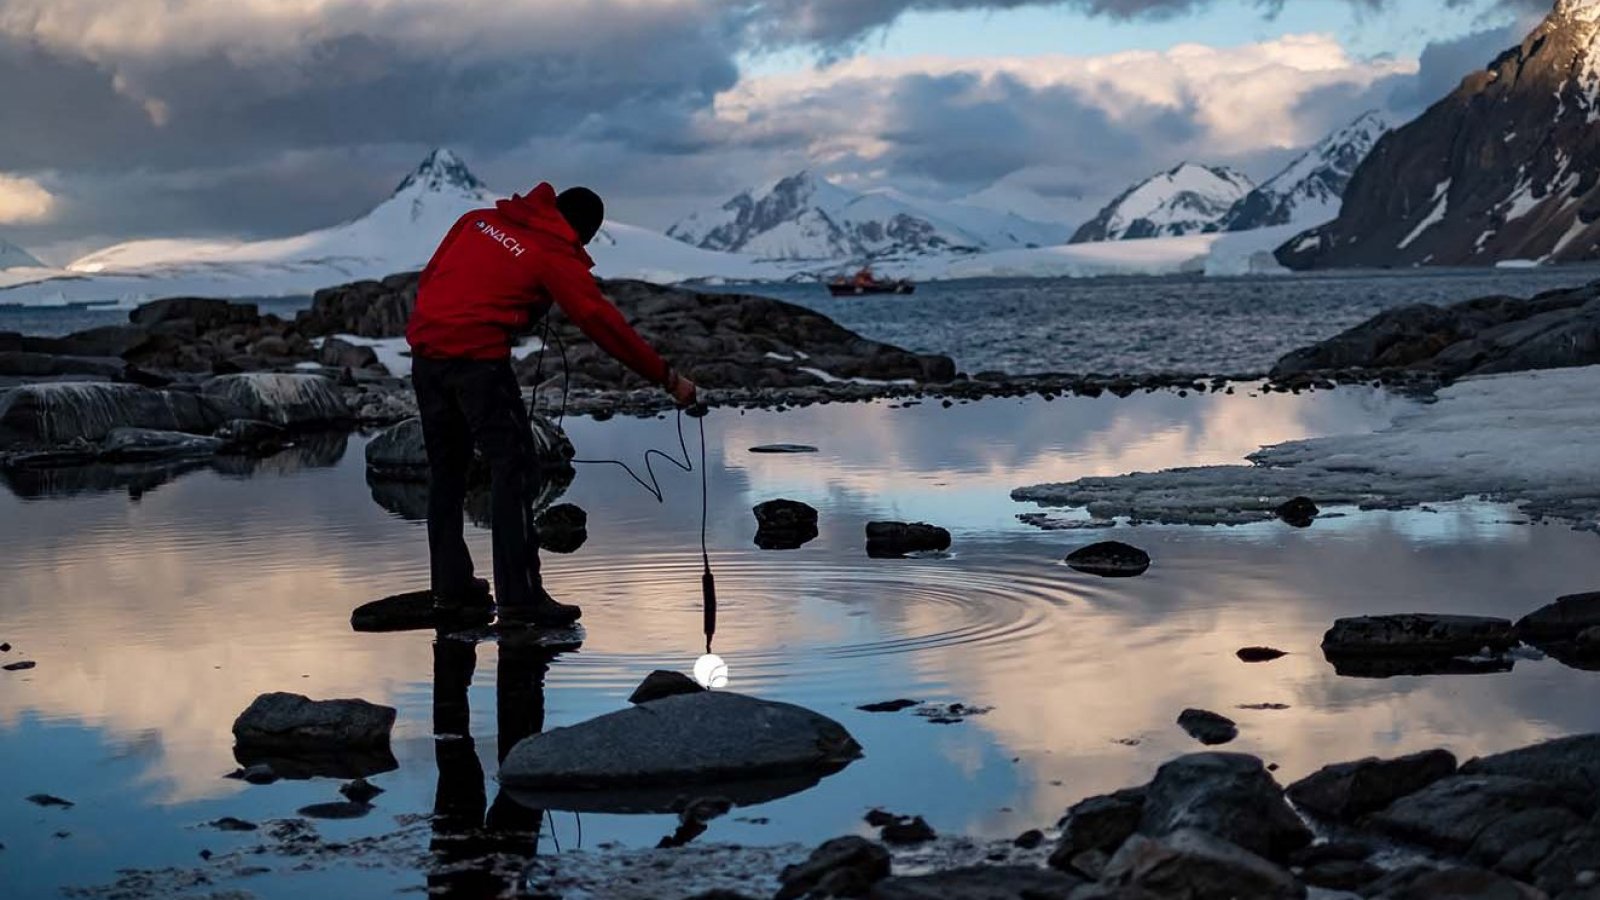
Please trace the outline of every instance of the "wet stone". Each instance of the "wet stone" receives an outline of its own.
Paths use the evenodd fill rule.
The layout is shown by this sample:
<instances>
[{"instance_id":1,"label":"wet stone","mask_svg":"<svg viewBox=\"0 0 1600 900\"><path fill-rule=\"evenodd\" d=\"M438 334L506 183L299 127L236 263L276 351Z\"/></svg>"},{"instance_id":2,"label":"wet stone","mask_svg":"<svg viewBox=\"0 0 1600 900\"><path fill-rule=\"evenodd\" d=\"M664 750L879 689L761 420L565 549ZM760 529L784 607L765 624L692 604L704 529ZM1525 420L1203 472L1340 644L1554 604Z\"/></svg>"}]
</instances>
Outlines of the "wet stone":
<instances>
[{"instance_id":1,"label":"wet stone","mask_svg":"<svg viewBox=\"0 0 1600 900\"><path fill-rule=\"evenodd\" d=\"M1304 528L1311 526L1320 512L1315 502L1305 497L1296 497L1280 505L1275 511L1276 517L1293 527Z\"/></svg>"},{"instance_id":2,"label":"wet stone","mask_svg":"<svg viewBox=\"0 0 1600 900\"><path fill-rule=\"evenodd\" d=\"M1282 796L1282 792L1259 758L1237 753L1208 752L1187 755L1162 765L1146 790L1146 798L1138 832L1157 837L1185 828L1194 828L1239 845L1247 850L1273 860L1281 860L1310 842L1312 834Z\"/></svg>"},{"instance_id":3,"label":"wet stone","mask_svg":"<svg viewBox=\"0 0 1600 900\"><path fill-rule=\"evenodd\" d=\"M311 819L337 820L361 818L368 814L374 807L369 804L350 801L335 801L305 806L297 810L297 814Z\"/></svg>"},{"instance_id":4,"label":"wet stone","mask_svg":"<svg viewBox=\"0 0 1600 900\"><path fill-rule=\"evenodd\" d=\"M1299 898L1305 896L1305 890L1287 870L1258 855L1209 833L1185 827L1159 838L1136 835L1128 840L1107 865L1101 881L1112 884L1141 888L1163 897L1183 897L1195 900L1230 900L1234 898Z\"/></svg>"},{"instance_id":5,"label":"wet stone","mask_svg":"<svg viewBox=\"0 0 1600 900\"><path fill-rule=\"evenodd\" d=\"M892 713L919 706L919 701L907 699L892 700L866 704L857 707L858 710L873 713Z\"/></svg>"},{"instance_id":6,"label":"wet stone","mask_svg":"<svg viewBox=\"0 0 1600 900\"><path fill-rule=\"evenodd\" d=\"M37 664L35 661L27 660L23 660L0 666L0 669L7 671L23 671L35 668Z\"/></svg>"},{"instance_id":7,"label":"wet stone","mask_svg":"<svg viewBox=\"0 0 1600 900\"><path fill-rule=\"evenodd\" d=\"M1110 794L1087 798L1069 808L1060 823L1061 837L1049 860L1051 866L1059 869L1078 868L1075 858L1088 851L1114 852L1138 828L1144 813L1146 794L1144 788L1130 788Z\"/></svg>"},{"instance_id":8,"label":"wet stone","mask_svg":"<svg viewBox=\"0 0 1600 900\"><path fill-rule=\"evenodd\" d=\"M633 704L647 703L671 696L701 692L706 689L684 673L668 670L655 670L645 677L627 701Z\"/></svg>"},{"instance_id":9,"label":"wet stone","mask_svg":"<svg viewBox=\"0 0 1600 900\"><path fill-rule=\"evenodd\" d=\"M1350 821L1385 808L1398 799L1421 790L1441 778L1454 774L1457 760L1445 750L1434 750L1387 760L1371 758L1328 766L1289 786L1286 794L1302 808L1335 820Z\"/></svg>"},{"instance_id":10,"label":"wet stone","mask_svg":"<svg viewBox=\"0 0 1600 900\"><path fill-rule=\"evenodd\" d=\"M587 512L571 502L552 506L538 515L537 522L541 548L560 554L570 554L580 549L587 542Z\"/></svg>"},{"instance_id":11,"label":"wet stone","mask_svg":"<svg viewBox=\"0 0 1600 900\"><path fill-rule=\"evenodd\" d=\"M912 553L940 552L947 551L951 545L951 535L946 529L924 523L871 522L866 525L867 551L870 558L900 558Z\"/></svg>"},{"instance_id":12,"label":"wet stone","mask_svg":"<svg viewBox=\"0 0 1600 900\"><path fill-rule=\"evenodd\" d=\"M73 802L53 795L40 793L31 795L26 798L28 802L41 807L52 808L70 808L75 805Z\"/></svg>"},{"instance_id":13,"label":"wet stone","mask_svg":"<svg viewBox=\"0 0 1600 900\"><path fill-rule=\"evenodd\" d=\"M211 827L221 831L238 832L248 832L257 830L259 826L254 823L233 816L226 816L207 823Z\"/></svg>"},{"instance_id":14,"label":"wet stone","mask_svg":"<svg viewBox=\"0 0 1600 900\"><path fill-rule=\"evenodd\" d=\"M1144 574L1151 566L1151 557L1144 551L1122 542L1109 541L1093 544L1079 549L1066 556L1066 564L1076 571L1107 578L1121 578L1134 577Z\"/></svg>"},{"instance_id":15,"label":"wet stone","mask_svg":"<svg viewBox=\"0 0 1600 900\"><path fill-rule=\"evenodd\" d=\"M756 505L753 510L758 526L754 541L759 548L769 550L788 550L797 549L818 536L818 513L816 509L802 502L785 499L775 499Z\"/></svg>"},{"instance_id":16,"label":"wet stone","mask_svg":"<svg viewBox=\"0 0 1600 900\"><path fill-rule=\"evenodd\" d=\"M1286 656L1287 652L1268 647L1246 647L1236 651L1237 657L1242 661L1248 663L1260 663L1272 661Z\"/></svg>"},{"instance_id":17,"label":"wet stone","mask_svg":"<svg viewBox=\"0 0 1600 900\"><path fill-rule=\"evenodd\" d=\"M384 789L373 784L364 778L358 778L341 786L339 792L352 802L360 804L368 803L380 794L384 793Z\"/></svg>"},{"instance_id":18,"label":"wet stone","mask_svg":"<svg viewBox=\"0 0 1600 900\"><path fill-rule=\"evenodd\" d=\"M1594 803L1600 803L1600 733L1561 738L1485 757L1470 760L1461 767L1462 775L1500 775L1518 777L1559 786L1579 794L1595 798Z\"/></svg>"},{"instance_id":19,"label":"wet stone","mask_svg":"<svg viewBox=\"0 0 1600 900\"><path fill-rule=\"evenodd\" d=\"M889 876L891 863L889 852L880 845L857 836L846 836L827 841L814 850L805 861L785 867L779 877L782 886L776 895L776 900L793 900L807 895L832 878L835 884L847 878L866 887Z\"/></svg>"},{"instance_id":20,"label":"wet stone","mask_svg":"<svg viewBox=\"0 0 1600 900\"><path fill-rule=\"evenodd\" d=\"M936 838L937 834L921 815L897 820L881 826L880 837L885 843L897 846L905 846L925 843Z\"/></svg>"},{"instance_id":21,"label":"wet stone","mask_svg":"<svg viewBox=\"0 0 1600 900\"><path fill-rule=\"evenodd\" d=\"M386 747L396 716L396 709L357 699L314 701L302 695L283 692L261 694L233 723L233 734L240 745L291 751L307 751Z\"/></svg>"},{"instance_id":22,"label":"wet stone","mask_svg":"<svg viewBox=\"0 0 1600 900\"><path fill-rule=\"evenodd\" d=\"M1453 854L1464 854L1475 850L1496 856L1489 847L1476 847L1496 826L1524 813L1552 809L1575 822L1593 801L1552 785L1515 777L1492 775L1456 775L1441 779L1421 790L1399 799L1367 820L1369 824L1384 832L1429 848ZM1515 829L1518 836L1526 832L1526 828Z\"/></svg>"},{"instance_id":23,"label":"wet stone","mask_svg":"<svg viewBox=\"0 0 1600 900\"><path fill-rule=\"evenodd\" d=\"M1013 845L1021 849L1030 850L1035 849L1043 844L1045 837L1044 833L1037 829L1031 829L1019 835L1013 841Z\"/></svg>"},{"instance_id":24,"label":"wet stone","mask_svg":"<svg viewBox=\"0 0 1600 900\"><path fill-rule=\"evenodd\" d=\"M1225 744L1235 739L1238 734L1238 728L1234 721L1218 714L1204 710L1190 708L1184 710L1177 720L1178 724L1192 737L1204 744L1209 746Z\"/></svg>"},{"instance_id":25,"label":"wet stone","mask_svg":"<svg viewBox=\"0 0 1600 900\"><path fill-rule=\"evenodd\" d=\"M1338 619L1323 638L1322 647L1330 659L1339 656L1434 656L1471 655L1486 650L1503 651L1518 643L1509 620L1487 617L1422 614L1401 614Z\"/></svg>"},{"instance_id":26,"label":"wet stone","mask_svg":"<svg viewBox=\"0 0 1600 900\"><path fill-rule=\"evenodd\" d=\"M269 764L259 763L238 769L226 776L231 779L240 780L256 785L268 785L281 779Z\"/></svg>"}]
</instances>

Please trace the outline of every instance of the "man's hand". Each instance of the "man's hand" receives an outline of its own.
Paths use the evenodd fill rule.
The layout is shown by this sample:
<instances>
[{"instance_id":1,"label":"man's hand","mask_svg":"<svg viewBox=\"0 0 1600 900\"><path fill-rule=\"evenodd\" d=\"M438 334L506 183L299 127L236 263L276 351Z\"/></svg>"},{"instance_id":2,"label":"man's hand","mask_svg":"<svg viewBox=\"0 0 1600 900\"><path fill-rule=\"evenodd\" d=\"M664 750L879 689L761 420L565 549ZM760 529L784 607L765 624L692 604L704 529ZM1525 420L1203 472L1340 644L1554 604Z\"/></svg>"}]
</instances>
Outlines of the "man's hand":
<instances>
[{"instance_id":1,"label":"man's hand","mask_svg":"<svg viewBox=\"0 0 1600 900\"><path fill-rule=\"evenodd\" d=\"M695 383L673 371L670 376L666 388L669 394L673 397L679 408L688 408L694 406L697 401L697 389Z\"/></svg>"}]
</instances>

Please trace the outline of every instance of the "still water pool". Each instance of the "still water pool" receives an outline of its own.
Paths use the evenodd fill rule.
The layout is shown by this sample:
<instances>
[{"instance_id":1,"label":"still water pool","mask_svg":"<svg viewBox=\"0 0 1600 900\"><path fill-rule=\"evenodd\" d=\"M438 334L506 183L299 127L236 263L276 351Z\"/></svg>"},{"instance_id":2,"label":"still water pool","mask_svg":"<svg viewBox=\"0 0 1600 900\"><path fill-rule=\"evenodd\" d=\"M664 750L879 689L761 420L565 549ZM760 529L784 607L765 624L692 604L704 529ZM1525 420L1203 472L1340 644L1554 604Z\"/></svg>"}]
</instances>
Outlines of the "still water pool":
<instances>
[{"instance_id":1,"label":"still water pool","mask_svg":"<svg viewBox=\"0 0 1600 900\"><path fill-rule=\"evenodd\" d=\"M1043 533L1017 521L1012 487L1089 475L1236 461L1263 443L1376 427L1405 402L1362 390L1304 395L998 400L955 406L829 405L784 413L715 411L709 418L710 542L722 606L716 648L730 663L733 689L805 705L842 721L866 748L864 758L813 788L718 818L698 841L752 845L810 842L857 830L871 806L924 815L939 832L1002 838L1051 823L1080 797L1144 781L1163 760L1199 748L1173 722L1186 706L1217 710L1240 721L1236 748L1279 764L1285 781L1332 761L1443 746L1465 755L1519 746L1547 736L1600 729L1594 675L1540 659L1503 674L1362 680L1337 677L1317 650L1321 634L1338 615L1411 611L1520 615L1555 597L1600 585L1599 538L1554 525L1518 525L1514 509L1471 502L1406 513L1352 513L1299 532L1277 523L1233 529L1148 527ZM532 728L567 725L616 708L652 668L688 669L701 649L698 478L665 473L666 503L659 505L611 467L583 468L565 498L588 509L590 542L574 555L545 560L552 593L584 606L587 643L551 659L413 633L357 635L347 621L357 604L426 585L425 529L391 498L375 502L358 436L319 441L262 464L171 473L123 469L11 482L0 498L0 638L37 668L0 674L0 876L8 897L56 896L62 886L106 884L122 869L201 865L197 855L259 843L259 835L220 832L203 824L227 815L263 824L337 797L335 777L252 786L222 776L236 767L229 725L259 692L364 698L398 707L393 769L371 779L385 790L364 818L316 823L323 835L340 840L393 832L409 824L519 815L493 781L500 749ZM372 896L447 884L428 862L428 825L415 835L416 865L328 861L299 872L297 859L262 858L268 872L205 886L267 897ZM514 851L551 857L579 848L652 846L677 825L675 816L550 812L531 815L540 835ZM646 448L675 445L672 420L568 421L581 456L639 460ZM865 557L863 524L873 519L929 520L953 531L950 558L883 561ZM780 496L805 501L821 510L821 536L797 552L764 552L753 546L752 504ZM1110 537L1143 546L1156 560L1146 577L1112 582L1074 573L1059 562L1073 547ZM899 697L993 708L956 725L856 710L857 705ZM1233 651L1262 643L1291 653L1273 664L1244 665ZM747 448L782 441L817 445L816 455L763 456ZM72 800L72 808L42 808L23 799L42 792ZM481 568L490 559L486 531L468 536Z\"/></svg>"}]
</instances>

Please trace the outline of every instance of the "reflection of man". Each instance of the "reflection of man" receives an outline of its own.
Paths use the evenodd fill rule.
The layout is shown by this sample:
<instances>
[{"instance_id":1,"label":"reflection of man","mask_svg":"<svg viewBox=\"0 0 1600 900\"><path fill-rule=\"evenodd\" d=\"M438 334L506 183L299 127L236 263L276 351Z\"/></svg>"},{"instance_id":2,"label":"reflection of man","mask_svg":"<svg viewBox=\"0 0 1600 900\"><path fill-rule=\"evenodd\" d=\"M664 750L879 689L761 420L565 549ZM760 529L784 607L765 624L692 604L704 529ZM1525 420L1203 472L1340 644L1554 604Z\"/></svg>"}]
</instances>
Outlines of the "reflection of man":
<instances>
[{"instance_id":1,"label":"reflection of man","mask_svg":"<svg viewBox=\"0 0 1600 900\"><path fill-rule=\"evenodd\" d=\"M469 690L476 664L476 643L437 636L434 645L434 735L438 776L431 847L436 862L428 877L429 894L465 898L516 896L523 860L536 855L543 812L523 807L500 790L491 806L487 803L485 776L470 729ZM544 677L557 653L547 648L503 641L499 648L496 701L498 732L497 759L502 761L519 740L542 730L544 715Z\"/></svg>"}]
</instances>

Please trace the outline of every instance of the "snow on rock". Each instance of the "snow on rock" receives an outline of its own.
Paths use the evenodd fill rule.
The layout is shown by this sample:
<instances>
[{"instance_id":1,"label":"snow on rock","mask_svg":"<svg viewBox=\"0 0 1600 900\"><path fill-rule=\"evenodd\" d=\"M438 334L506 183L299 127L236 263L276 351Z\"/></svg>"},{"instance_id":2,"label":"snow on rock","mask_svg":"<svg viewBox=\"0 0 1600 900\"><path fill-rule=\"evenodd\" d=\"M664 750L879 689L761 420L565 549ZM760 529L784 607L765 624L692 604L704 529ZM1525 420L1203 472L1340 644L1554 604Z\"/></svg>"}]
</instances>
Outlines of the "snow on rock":
<instances>
[{"instance_id":1,"label":"snow on rock","mask_svg":"<svg viewBox=\"0 0 1600 900\"><path fill-rule=\"evenodd\" d=\"M1228 231L1241 231L1264 227L1294 224L1306 228L1337 218L1344 193L1354 172L1379 140L1393 126L1384 114L1377 111L1368 111L1346 126L1332 133L1292 162L1283 170L1238 201L1221 220L1220 229Z\"/></svg>"},{"instance_id":2,"label":"snow on rock","mask_svg":"<svg viewBox=\"0 0 1600 900\"><path fill-rule=\"evenodd\" d=\"M40 448L80 442L98 442L120 427L196 433L211 431L234 414L232 406L187 392L154 390L131 384L87 382L57 382L21 386L0 392L0 449Z\"/></svg>"},{"instance_id":3,"label":"snow on rock","mask_svg":"<svg viewBox=\"0 0 1600 900\"><path fill-rule=\"evenodd\" d=\"M1173 169L1153 176L1135 185L1114 199L1093 219L1081 226L1070 240L1076 243L1186 235L1215 229L1227 213L1255 187L1248 177L1229 168L1183 163Z\"/></svg>"},{"instance_id":4,"label":"snow on rock","mask_svg":"<svg viewBox=\"0 0 1600 900\"><path fill-rule=\"evenodd\" d=\"M695 213L674 224L667 232L672 238L705 250L743 253L761 259L842 263L937 256L1050 244L1065 239L1065 228L978 206L923 200L890 189L861 193L838 186L805 170L768 186L739 194L717 208Z\"/></svg>"},{"instance_id":5,"label":"snow on rock","mask_svg":"<svg viewBox=\"0 0 1600 900\"><path fill-rule=\"evenodd\" d=\"M300 426L351 420L353 416L337 387L330 379L317 375L297 373L271 373L259 372L218 376L205 382L202 387L202 395L236 406L244 411L246 417L285 426Z\"/></svg>"},{"instance_id":6,"label":"snow on rock","mask_svg":"<svg viewBox=\"0 0 1600 900\"><path fill-rule=\"evenodd\" d=\"M1600 408L1592 400L1600 388L1600 366L1473 378L1440 391L1436 403L1412 407L1398 415L1388 427L1375 433L1327 437L1266 447L1250 457L1251 466L1214 466L1096 478L1017 489L1012 498L1048 506L1084 507L1095 516L1179 524L1241 524L1271 519L1275 505L1290 497L1308 496L1322 506L1355 505L1365 508L1397 508L1476 497L1522 504L1529 516L1567 518L1587 530L1600 530L1600 484L1593 476L1592 448L1600 438Z\"/></svg>"}]
</instances>

